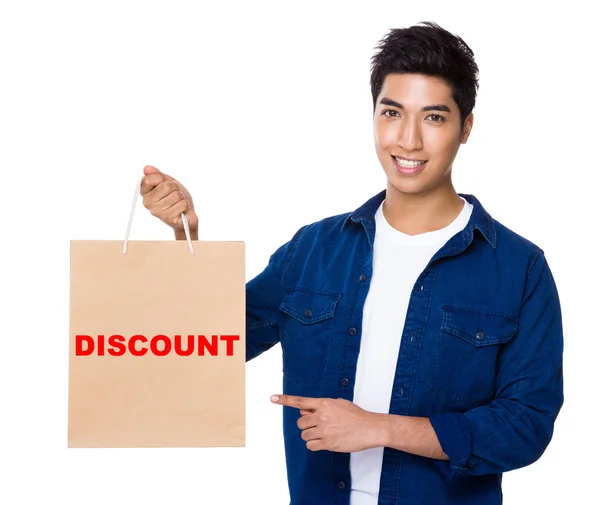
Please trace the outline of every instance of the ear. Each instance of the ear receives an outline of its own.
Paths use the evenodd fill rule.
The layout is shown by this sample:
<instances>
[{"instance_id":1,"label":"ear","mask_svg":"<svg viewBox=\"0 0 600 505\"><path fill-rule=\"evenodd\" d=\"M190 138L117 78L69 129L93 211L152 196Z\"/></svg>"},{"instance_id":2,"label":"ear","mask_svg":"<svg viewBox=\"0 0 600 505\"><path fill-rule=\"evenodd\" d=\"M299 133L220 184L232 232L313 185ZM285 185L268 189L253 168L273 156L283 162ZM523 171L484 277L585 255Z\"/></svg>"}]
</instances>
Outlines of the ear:
<instances>
[{"instance_id":1,"label":"ear","mask_svg":"<svg viewBox=\"0 0 600 505\"><path fill-rule=\"evenodd\" d=\"M467 141L469 137L472 127L473 127L474 117L474 116L472 112L465 118L463 125L463 131L461 135L461 144L465 144Z\"/></svg>"}]
</instances>

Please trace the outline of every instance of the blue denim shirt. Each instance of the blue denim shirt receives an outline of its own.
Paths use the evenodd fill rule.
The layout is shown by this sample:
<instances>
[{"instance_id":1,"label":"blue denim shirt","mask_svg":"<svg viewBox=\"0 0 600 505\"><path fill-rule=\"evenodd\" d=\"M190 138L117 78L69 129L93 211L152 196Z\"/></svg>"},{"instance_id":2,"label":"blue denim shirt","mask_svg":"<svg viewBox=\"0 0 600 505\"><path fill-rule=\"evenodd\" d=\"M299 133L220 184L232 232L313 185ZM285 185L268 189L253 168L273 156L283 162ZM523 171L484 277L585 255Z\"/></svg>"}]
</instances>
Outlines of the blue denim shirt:
<instances>
[{"instance_id":1,"label":"blue denim shirt","mask_svg":"<svg viewBox=\"0 0 600 505\"><path fill-rule=\"evenodd\" d=\"M557 288L542 249L493 219L473 194L459 194L474 206L469 222L436 253L416 281L411 294L404 327L397 329L401 344L390 404L389 414L429 417L448 461L430 459L385 447L378 504L443 505L494 505L502 503L501 474L531 464L541 456L552 438L554 422L563 403L562 353L563 345L561 312ZM376 210L385 197L385 189L353 212L330 217L300 228L290 241L275 250L265 270L246 284L247 322L247 361L280 342L283 350L283 393L302 396L352 399L361 335L363 308L371 280ZM307 450L297 423L299 410L283 406L283 427L291 505L348 505L351 487L350 454Z\"/></svg>"}]
</instances>

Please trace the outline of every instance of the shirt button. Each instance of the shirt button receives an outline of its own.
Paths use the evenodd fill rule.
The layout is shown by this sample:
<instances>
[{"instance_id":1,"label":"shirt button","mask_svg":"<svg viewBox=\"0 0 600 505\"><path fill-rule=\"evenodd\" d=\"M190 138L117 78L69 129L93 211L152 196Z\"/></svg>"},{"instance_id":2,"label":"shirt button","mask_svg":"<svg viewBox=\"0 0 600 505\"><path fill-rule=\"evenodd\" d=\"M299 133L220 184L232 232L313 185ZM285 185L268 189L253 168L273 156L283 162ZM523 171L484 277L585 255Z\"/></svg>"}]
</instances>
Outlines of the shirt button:
<instances>
[{"instance_id":1,"label":"shirt button","mask_svg":"<svg viewBox=\"0 0 600 505\"><path fill-rule=\"evenodd\" d=\"M360 279L361 282L364 282L366 279L366 275L362 274L364 275L361 275L359 279Z\"/></svg>"},{"instance_id":2,"label":"shirt button","mask_svg":"<svg viewBox=\"0 0 600 505\"><path fill-rule=\"evenodd\" d=\"M312 312L309 308L307 311L306 309L305 316L306 318L311 317L312 313Z\"/></svg>"},{"instance_id":3,"label":"shirt button","mask_svg":"<svg viewBox=\"0 0 600 505\"><path fill-rule=\"evenodd\" d=\"M480 341L483 340L484 336L484 333L482 331L478 331L476 334L476 339Z\"/></svg>"},{"instance_id":4,"label":"shirt button","mask_svg":"<svg viewBox=\"0 0 600 505\"><path fill-rule=\"evenodd\" d=\"M355 335L357 331L356 328L350 328L349 330L349 334L351 335Z\"/></svg>"},{"instance_id":5,"label":"shirt button","mask_svg":"<svg viewBox=\"0 0 600 505\"><path fill-rule=\"evenodd\" d=\"M410 335L410 342L413 343L414 341L414 335L412 332Z\"/></svg>"},{"instance_id":6,"label":"shirt button","mask_svg":"<svg viewBox=\"0 0 600 505\"><path fill-rule=\"evenodd\" d=\"M347 386L349 384L349 380L347 378L343 378L341 382L343 386Z\"/></svg>"},{"instance_id":7,"label":"shirt button","mask_svg":"<svg viewBox=\"0 0 600 505\"><path fill-rule=\"evenodd\" d=\"M420 290L421 291L423 291L424 287L423 283L422 285L421 283Z\"/></svg>"},{"instance_id":8,"label":"shirt button","mask_svg":"<svg viewBox=\"0 0 600 505\"><path fill-rule=\"evenodd\" d=\"M345 489L345 483L344 481L340 481L337 483L337 487L340 489Z\"/></svg>"}]
</instances>

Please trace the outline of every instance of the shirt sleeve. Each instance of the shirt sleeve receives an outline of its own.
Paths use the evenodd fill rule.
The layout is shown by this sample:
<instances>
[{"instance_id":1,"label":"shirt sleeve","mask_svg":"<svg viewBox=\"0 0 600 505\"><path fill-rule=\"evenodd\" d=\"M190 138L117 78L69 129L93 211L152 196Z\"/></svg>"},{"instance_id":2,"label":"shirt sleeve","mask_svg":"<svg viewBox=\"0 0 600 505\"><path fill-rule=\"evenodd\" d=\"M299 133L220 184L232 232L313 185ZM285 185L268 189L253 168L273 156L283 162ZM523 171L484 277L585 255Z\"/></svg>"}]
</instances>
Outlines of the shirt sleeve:
<instances>
[{"instance_id":1,"label":"shirt sleeve","mask_svg":"<svg viewBox=\"0 0 600 505\"><path fill-rule=\"evenodd\" d=\"M283 273L288 265L294 249L305 227L302 227L291 240L281 246L271 255L268 263L264 270L246 284L246 361L253 359L279 342L279 329L278 325L280 314L279 307L281 302L282 292L281 286Z\"/></svg>"},{"instance_id":2,"label":"shirt sleeve","mask_svg":"<svg viewBox=\"0 0 600 505\"><path fill-rule=\"evenodd\" d=\"M505 472L529 465L541 457L553 435L554 423L563 403L563 372L562 368L563 338L561 309L556 285L543 251L539 250L527 276L519 317L518 332L499 354L496 395L491 403L462 413L456 412L442 413L430 416L430 420L443 450L449 457L449 461L434 461L438 468L451 480L456 474L475 475Z\"/></svg>"}]
</instances>

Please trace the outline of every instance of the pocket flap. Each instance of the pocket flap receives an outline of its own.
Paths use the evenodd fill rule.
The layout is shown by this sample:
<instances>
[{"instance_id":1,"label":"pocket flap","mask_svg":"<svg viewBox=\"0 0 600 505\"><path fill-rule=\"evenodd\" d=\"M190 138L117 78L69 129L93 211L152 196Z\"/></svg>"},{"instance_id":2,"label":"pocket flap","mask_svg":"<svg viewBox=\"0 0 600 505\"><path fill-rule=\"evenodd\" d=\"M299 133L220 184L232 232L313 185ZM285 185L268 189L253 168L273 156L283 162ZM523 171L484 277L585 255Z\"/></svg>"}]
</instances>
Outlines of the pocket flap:
<instances>
[{"instance_id":1,"label":"pocket flap","mask_svg":"<svg viewBox=\"0 0 600 505\"><path fill-rule=\"evenodd\" d=\"M516 334L518 326L518 318L509 315L495 312L490 312L472 308L449 306L442 306L443 312L442 329L459 337L476 346L483 346L509 342L508 341Z\"/></svg>"},{"instance_id":2,"label":"pocket flap","mask_svg":"<svg viewBox=\"0 0 600 505\"><path fill-rule=\"evenodd\" d=\"M326 291L301 288L289 288L285 294L279 309L306 324L314 323L334 316L336 306L342 295L337 293Z\"/></svg>"}]
</instances>

